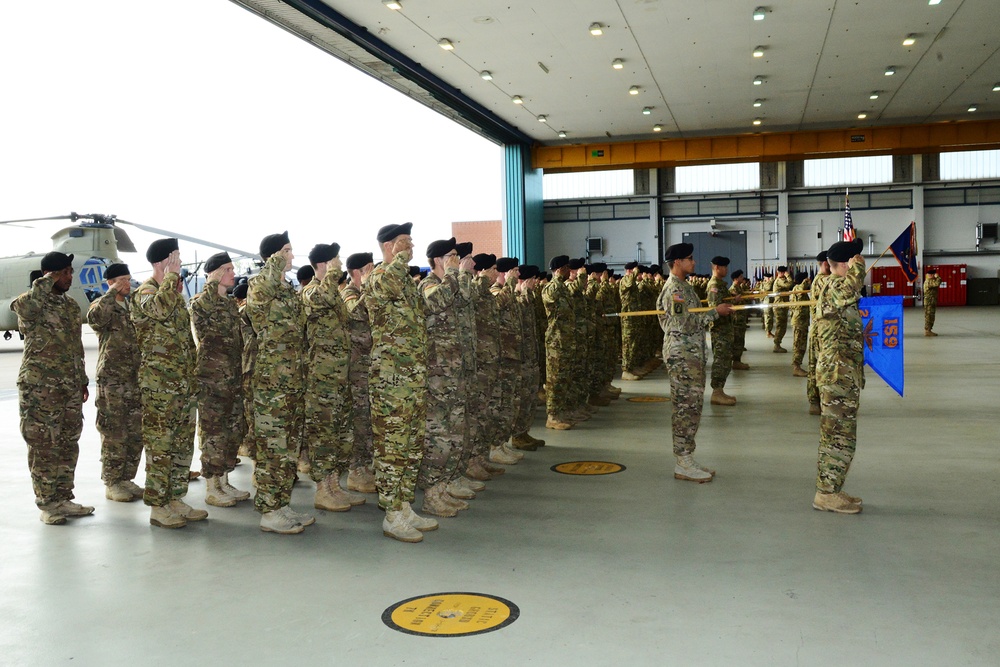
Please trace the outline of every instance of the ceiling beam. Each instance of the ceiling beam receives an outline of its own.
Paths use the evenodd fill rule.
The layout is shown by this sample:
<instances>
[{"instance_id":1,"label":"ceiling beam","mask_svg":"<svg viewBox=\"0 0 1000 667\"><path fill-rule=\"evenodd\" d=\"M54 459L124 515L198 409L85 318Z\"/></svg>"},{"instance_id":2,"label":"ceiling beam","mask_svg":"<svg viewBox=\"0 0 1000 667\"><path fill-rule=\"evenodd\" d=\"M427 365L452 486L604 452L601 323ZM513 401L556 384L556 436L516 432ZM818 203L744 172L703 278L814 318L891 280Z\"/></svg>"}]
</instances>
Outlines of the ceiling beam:
<instances>
[{"instance_id":1,"label":"ceiling beam","mask_svg":"<svg viewBox=\"0 0 1000 667\"><path fill-rule=\"evenodd\" d=\"M753 134L683 139L675 138L652 141L621 142L558 146L535 145L532 154L533 167L551 173L633 168L650 168L721 163L766 162L819 158L993 149L1000 149L1000 120L954 122L903 126Z\"/></svg>"}]
</instances>

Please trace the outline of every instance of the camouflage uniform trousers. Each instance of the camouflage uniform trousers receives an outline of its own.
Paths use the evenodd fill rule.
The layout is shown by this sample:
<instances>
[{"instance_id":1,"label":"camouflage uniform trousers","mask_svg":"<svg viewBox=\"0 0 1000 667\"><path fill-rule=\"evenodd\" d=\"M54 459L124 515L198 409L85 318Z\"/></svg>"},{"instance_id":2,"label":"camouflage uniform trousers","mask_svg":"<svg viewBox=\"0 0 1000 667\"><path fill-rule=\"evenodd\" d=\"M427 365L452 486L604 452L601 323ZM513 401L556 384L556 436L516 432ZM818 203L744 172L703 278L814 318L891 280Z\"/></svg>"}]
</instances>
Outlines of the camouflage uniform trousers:
<instances>
[{"instance_id":1,"label":"camouflage uniform trousers","mask_svg":"<svg viewBox=\"0 0 1000 667\"><path fill-rule=\"evenodd\" d=\"M513 433L517 435L527 433L530 429L534 421L535 411L538 401L539 365L535 363L528 362L523 365L523 373L521 377L521 393L518 413L513 426Z\"/></svg>"},{"instance_id":2,"label":"camouflage uniform trousers","mask_svg":"<svg viewBox=\"0 0 1000 667\"><path fill-rule=\"evenodd\" d=\"M819 387L821 405L819 453L818 457L817 490L823 493L836 493L841 491L856 450L857 412L859 407L860 387L853 378L843 376L832 384L826 384Z\"/></svg>"},{"instance_id":3,"label":"camouflage uniform trousers","mask_svg":"<svg viewBox=\"0 0 1000 667\"><path fill-rule=\"evenodd\" d=\"M450 482L458 475L464 452L464 446L468 433L465 404L461 398L465 393L464 383L460 380L462 373L461 369L453 369L453 373L440 373L440 368L438 373L429 373L427 380L426 423L423 453L416 485L423 490L442 482Z\"/></svg>"},{"instance_id":4,"label":"camouflage uniform trousers","mask_svg":"<svg viewBox=\"0 0 1000 667\"><path fill-rule=\"evenodd\" d=\"M779 346L787 332L788 316L788 308L778 308L774 315L774 345Z\"/></svg>"},{"instance_id":5,"label":"camouflage uniform trousers","mask_svg":"<svg viewBox=\"0 0 1000 667\"><path fill-rule=\"evenodd\" d=\"M775 314L773 309L769 307L765 307L763 314L763 328L768 333L772 333L774 330L774 326ZM763 298L762 303L766 304L770 304L774 302L773 297Z\"/></svg>"},{"instance_id":6,"label":"camouflage uniform trousers","mask_svg":"<svg viewBox=\"0 0 1000 667\"><path fill-rule=\"evenodd\" d=\"M511 359L501 359L499 383L501 392L501 399L497 432L491 444L498 445L508 440L514 433L515 422L520 411L522 398L520 389L522 382L522 373L523 365L520 361Z\"/></svg>"},{"instance_id":7,"label":"camouflage uniform trousers","mask_svg":"<svg viewBox=\"0 0 1000 667\"><path fill-rule=\"evenodd\" d=\"M721 318L713 323L711 331L711 341L713 357L711 376L711 388L720 389L724 388L726 381L732 370L734 339L733 327L731 322L725 322L725 318Z\"/></svg>"},{"instance_id":8,"label":"camouflage uniform trousers","mask_svg":"<svg viewBox=\"0 0 1000 667\"><path fill-rule=\"evenodd\" d=\"M744 316L734 321L733 332L733 349L732 358L733 362L742 362L742 355L746 346L745 338L748 326Z\"/></svg>"},{"instance_id":9,"label":"camouflage uniform trousers","mask_svg":"<svg viewBox=\"0 0 1000 667\"><path fill-rule=\"evenodd\" d=\"M643 319L639 317L633 318L624 318L621 324L622 330L622 369L626 371L631 371L640 366L643 360L639 358L641 344L640 335L641 323L634 320Z\"/></svg>"},{"instance_id":10,"label":"camouflage uniform trousers","mask_svg":"<svg viewBox=\"0 0 1000 667\"><path fill-rule=\"evenodd\" d=\"M500 409L502 404L501 387L499 381L499 363L479 364L477 368L477 380L475 386L477 396L468 416L478 422L477 426L473 432L474 440L472 448L472 456L487 456L492 445L498 444L499 432L498 426Z\"/></svg>"},{"instance_id":11,"label":"camouflage uniform trousers","mask_svg":"<svg viewBox=\"0 0 1000 667\"><path fill-rule=\"evenodd\" d=\"M201 452L201 473L206 478L218 477L235 469L238 458L238 450L245 432L244 407L241 393L226 386L203 382L200 388L198 399L198 433Z\"/></svg>"},{"instance_id":12,"label":"camouflage uniform trousers","mask_svg":"<svg viewBox=\"0 0 1000 667\"><path fill-rule=\"evenodd\" d=\"M925 293L923 306L924 316L924 329L928 331L932 330L936 318L937 296L929 298Z\"/></svg>"},{"instance_id":13,"label":"camouflage uniform trousers","mask_svg":"<svg viewBox=\"0 0 1000 667\"><path fill-rule=\"evenodd\" d=\"M805 357L805 354L808 343L808 333L809 329L808 325L798 324L793 325L793 358L792 362L793 366L801 366L802 362Z\"/></svg>"},{"instance_id":14,"label":"camouflage uniform trousers","mask_svg":"<svg viewBox=\"0 0 1000 667\"><path fill-rule=\"evenodd\" d=\"M254 476L257 490L254 500L255 509L262 514L288 506L296 475L296 471L304 425L304 393L300 391L289 391L283 388L258 388L254 394L254 414L255 440L257 447Z\"/></svg>"},{"instance_id":15,"label":"camouflage uniform trousers","mask_svg":"<svg viewBox=\"0 0 1000 667\"><path fill-rule=\"evenodd\" d=\"M82 432L83 421L82 406L82 388L78 386L40 386L19 383L20 430L28 448L28 465L31 475L36 505L41 509L51 509L64 501L73 499L75 470L79 454L79 438Z\"/></svg>"},{"instance_id":16,"label":"camouflage uniform trousers","mask_svg":"<svg viewBox=\"0 0 1000 667\"><path fill-rule=\"evenodd\" d=\"M564 420L572 409L567 391L571 378L572 370L567 362L568 350L549 344L546 347L546 409L548 415Z\"/></svg>"},{"instance_id":17,"label":"camouflage uniform trousers","mask_svg":"<svg viewBox=\"0 0 1000 667\"><path fill-rule=\"evenodd\" d=\"M347 471L351 462L354 437L354 427L350 419L353 406L350 385L346 382L328 382L310 375L305 395L304 418L304 443L307 448L313 482L320 482L329 475Z\"/></svg>"},{"instance_id":18,"label":"camouflage uniform trousers","mask_svg":"<svg viewBox=\"0 0 1000 667\"><path fill-rule=\"evenodd\" d=\"M164 392L143 389L141 393L143 441L146 459L144 503L153 506L164 506L172 500L182 498L187 494L190 468L193 456L197 403L195 395L186 391Z\"/></svg>"},{"instance_id":19,"label":"camouflage uniform trousers","mask_svg":"<svg viewBox=\"0 0 1000 667\"><path fill-rule=\"evenodd\" d=\"M102 479L106 485L133 480L136 476L143 449L141 414L141 404L138 386L133 384L108 384L98 383L95 402L97 412L96 427L101 436Z\"/></svg>"},{"instance_id":20,"label":"camouflage uniform trousers","mask_svg":"<svg viewBox=\"0 0 1000 667\"><path fill-rule=\"evenodd\" d=\"M676 355L669 355L666 344L663 349L671 390L672 414L672 438L674 455L680 456L692 454L696 448L695 438L699 425L704 403L705 377L705 366L703 360L696 358L683 358Z\"/></svg>"},{"instance_id":21,"label":"camouflage uniform trousers","mask_svg":"<svg viewBox=\"0 0 1000 667\"><path fill-rule=\"evenodd\" d=\"M373 458L371 414L368 376L367 372L355 371L353 364L350 375L352 403L353 443L351 458L351 469L371 468Z\"/></svg>"},{"instance_id":22,"label":"camouflage uniform trousers","mask_svg":"<svg viewBox=\"0 0 1000 667\"><path fill-rule=\"evenodd\" d=\"M817 344L816 340L813 336L809 336L807 340L808 365L807 374L807 386L806 388L807 398L810 405L820 406L820 396L817 384Z\"/></svg>"},{"instance_id":23,"label":"camouflage uniform trousers","mask_svg":"<svg viewBox=\"0 0 1000 667\"><path fill-rule=\"evenodd\" d=\"M256 443L256 430L254 424L254 394L252 378L254 372L244 373L242 386L243 390L242 399L245 429L244 430L243 443L246 447L247 453L255 461L257 448Z\"/></svg>"},{"instance_id":24,"label":"camouflage uniform trousers","mask_svg":"<svg viewBox=\"0 0 1000 667\"><path fill-rule=\"evenodd\" d=\"M374 457L374 469L379 497L379 507L386 510L401 511L403 502L413 502L416 483L423 454L424 434L426 423L426 406L423 383L418 387L416 382L387 382L373 379L370 386Z\"/></svg>"}]
</instances>

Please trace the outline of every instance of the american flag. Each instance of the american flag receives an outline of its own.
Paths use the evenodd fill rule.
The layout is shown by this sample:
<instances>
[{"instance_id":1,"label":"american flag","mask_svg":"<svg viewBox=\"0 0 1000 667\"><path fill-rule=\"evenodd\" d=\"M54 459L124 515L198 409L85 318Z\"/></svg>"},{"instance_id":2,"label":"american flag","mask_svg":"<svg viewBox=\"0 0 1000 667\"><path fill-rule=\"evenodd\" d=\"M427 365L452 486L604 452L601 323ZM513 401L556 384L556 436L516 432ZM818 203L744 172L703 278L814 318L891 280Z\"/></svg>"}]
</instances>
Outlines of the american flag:
<instances>
[{"instance_id":1,"label":"american flag","mask_svg":"<svg viewBox=\"0 0 1000 667\"><path fill-rule=\"evenodd\" d=\"M848 242L855 240L855 230L852 219L851 211L849 203L849 199L845 195L845 212L843 232L843 241Z\"/></svg>"}]
</instances>

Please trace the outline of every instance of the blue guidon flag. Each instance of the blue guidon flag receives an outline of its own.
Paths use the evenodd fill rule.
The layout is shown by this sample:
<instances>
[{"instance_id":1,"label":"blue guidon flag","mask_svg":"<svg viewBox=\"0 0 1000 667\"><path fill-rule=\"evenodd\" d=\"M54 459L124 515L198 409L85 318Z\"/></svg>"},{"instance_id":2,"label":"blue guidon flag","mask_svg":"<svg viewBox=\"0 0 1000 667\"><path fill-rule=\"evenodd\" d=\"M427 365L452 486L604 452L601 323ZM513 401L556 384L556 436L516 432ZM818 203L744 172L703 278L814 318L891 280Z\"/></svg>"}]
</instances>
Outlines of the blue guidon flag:
<instances>
[{"instance_id":1,"label":"blue guidon flag","mask_svg":"<svg viewBox=\"0 0 1000 667\"><path fill-rule=\"evenodd\" d=\"M915 222L911 222L909 226L902 232L890 246L890 248L905 274L909 282L915 282L918 276L917 257L918 255Z\"/></svg>"},{"instance_id":2,"label":"blue guidon flag","mask_svg":"<svg viewBox=\"0 0 1000 667\"><path fill-rule=\"evenodd\" d=\"M903 296L889 296L887 297L865 297L860 300L859 308L863 323L864 347L864 358L866 363L893 389L902 397L904 392L904 349L903 326Z\"/></svg>"}]
</instances>

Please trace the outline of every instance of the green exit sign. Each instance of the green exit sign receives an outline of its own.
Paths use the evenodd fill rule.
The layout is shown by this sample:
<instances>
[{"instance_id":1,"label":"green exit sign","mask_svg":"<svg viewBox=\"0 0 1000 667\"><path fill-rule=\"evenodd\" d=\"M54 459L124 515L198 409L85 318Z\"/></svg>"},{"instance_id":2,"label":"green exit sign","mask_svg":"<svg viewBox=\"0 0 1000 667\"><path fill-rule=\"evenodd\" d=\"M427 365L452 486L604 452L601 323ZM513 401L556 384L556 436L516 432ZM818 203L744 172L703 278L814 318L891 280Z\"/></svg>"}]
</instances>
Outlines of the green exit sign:
<instances>
[{"instance_id":1,"label":"green exit sign","mask_svg":"<svg viewBox=\"0 0 1000 667\"><path fill-rule=\"evenodd\" d=\"M602 148L602 150L592 150L591 155L591 157L597 158L598 157L604 157L605 152Z\"/></svg>"}]
</instances>

